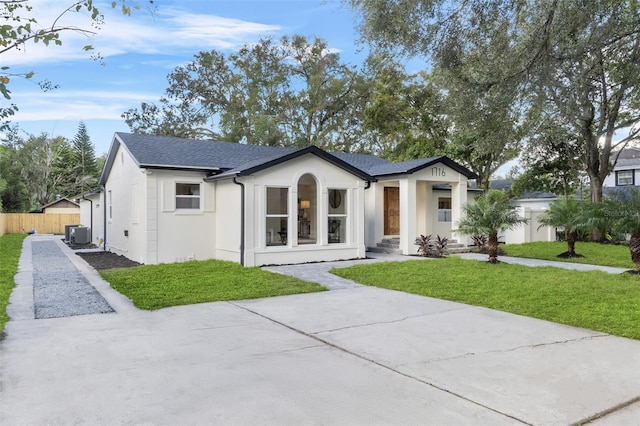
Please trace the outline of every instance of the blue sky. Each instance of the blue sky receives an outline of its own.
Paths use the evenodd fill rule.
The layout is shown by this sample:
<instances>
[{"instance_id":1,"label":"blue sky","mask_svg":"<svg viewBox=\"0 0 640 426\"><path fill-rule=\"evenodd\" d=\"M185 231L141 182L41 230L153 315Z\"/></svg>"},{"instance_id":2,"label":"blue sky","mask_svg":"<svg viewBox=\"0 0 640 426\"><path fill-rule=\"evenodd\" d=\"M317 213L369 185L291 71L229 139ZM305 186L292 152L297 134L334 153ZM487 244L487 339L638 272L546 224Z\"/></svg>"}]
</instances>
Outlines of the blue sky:
<instances>
[{"instance_id":1,"label":"blue sky","mask_svg":"<svg viewBox=\"0 0 640 426\"><path fill-rule=\"evenodd\" d=\"M73 138L81 120L86 124L97 155L107 152L115 131L130 131L120 116L127 109L139 107L141 102L156 102L167 87L166 76L177 66L190 62L199 51L215 49L224 53L235 51L244 44L257 41L262 37L300 34L310 37L318 36L327 41L331 49L339 52L344 63L359 64L367 54L357 42L354 14L338 0L297 0L279 1L257 0L155 0L156 9L153 14L141 9L127 18L105 3L98 2L105 17L105 24L92 39L73 33L64 33L62 47L30 44L24 51L11 51L2 55L0 65L10 66L13 73L36 71L32 81L16 78L11 81L12 100L20 109L11 121L26 132ZM40 23L50 23L72 0L31 0ZM89 59L89 54L81 48L90 43L104 58L104 65ZM70 14L62 22L87 28L87 17ZM42 92L36 82L45 79L60 86L57 90ZM2 99L3 107L9 103Z\"/></svg>"}]
</instances>

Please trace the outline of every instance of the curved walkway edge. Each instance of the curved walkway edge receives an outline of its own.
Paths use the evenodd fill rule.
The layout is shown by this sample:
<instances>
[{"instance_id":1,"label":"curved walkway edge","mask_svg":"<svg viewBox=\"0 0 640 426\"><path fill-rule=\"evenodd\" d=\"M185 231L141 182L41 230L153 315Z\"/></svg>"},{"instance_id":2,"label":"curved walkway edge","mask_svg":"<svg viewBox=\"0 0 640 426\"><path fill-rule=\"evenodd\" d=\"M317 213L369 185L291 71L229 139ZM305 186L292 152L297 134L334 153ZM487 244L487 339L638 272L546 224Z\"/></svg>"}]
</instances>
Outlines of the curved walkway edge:
<instances>
[{"instance_id":1,"label":"curved walkway edge","mask_svg":"<svg viewBox=\"0 0 640 426\"><path fill-rule=\"evenodd\" d=\"M592 271L597 270L613 274L619 274L625 272L631 268L621 268L587 264L557 261L553 261L505 256L499 256L499 261L512 264L517 264L534 267L555 267L565 269L583 271ZM488 260L486 254L472 253L462 253L457 255L464 259L484 261Z\"/></svg>"}]
</instances>

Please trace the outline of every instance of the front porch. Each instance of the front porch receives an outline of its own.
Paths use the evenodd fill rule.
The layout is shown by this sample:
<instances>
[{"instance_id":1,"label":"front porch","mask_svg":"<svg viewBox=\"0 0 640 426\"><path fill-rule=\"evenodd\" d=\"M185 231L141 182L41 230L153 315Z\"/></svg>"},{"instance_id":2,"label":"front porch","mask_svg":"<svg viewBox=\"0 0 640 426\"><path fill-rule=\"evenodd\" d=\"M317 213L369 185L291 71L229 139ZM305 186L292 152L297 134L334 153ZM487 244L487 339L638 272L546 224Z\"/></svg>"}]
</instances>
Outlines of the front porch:
<instances>
[{"instance_id":1,"label":"front porch","mask_svg":"<svg viewBox=\"0 0 640 426\"><path fill-rule=\"evenodd\" d=\"M366 251L411 255L417 254L416 240L422 235L430 235L435 239L438 235L449 239L448 249L450 253L468 251L470 241L467 236L455 233L456 225L463 216L463 207L468 203L468 176L442 163L437 163L412 173L381 178L367 192L367 208L368 218L366 226Z\"/></svg>"},{"instance_id":2,"label":"front porch","mask_svg":"<svg viewBox=\"0 0 640 426\"><path fill-rule=\"evenodd\" d=\"M384 238L373 247L366 247L366 253L394 254L403 255L402 250L400 250L400 237L392 237L390 238ZM469 245L460 243L456 240L449 240L447 246L447 251L449 254L466 253L471 252L471 248ZM409 255L418 255L418 248L417 241L416 239L414 253Z\"/></svg>"}]
</instances>

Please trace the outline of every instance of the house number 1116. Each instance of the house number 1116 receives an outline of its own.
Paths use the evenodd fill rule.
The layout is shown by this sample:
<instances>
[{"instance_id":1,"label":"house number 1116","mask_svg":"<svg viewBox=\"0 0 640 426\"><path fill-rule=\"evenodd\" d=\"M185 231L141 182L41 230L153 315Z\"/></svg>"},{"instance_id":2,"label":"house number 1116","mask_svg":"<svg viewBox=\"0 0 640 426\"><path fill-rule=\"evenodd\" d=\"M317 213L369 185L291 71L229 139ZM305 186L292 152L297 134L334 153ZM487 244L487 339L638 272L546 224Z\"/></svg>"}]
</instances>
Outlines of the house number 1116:
<instances>
[{"instance_id":1,"label":"house number 1116","mask_svg":"<svg viewBox=\"0 0 640 426\"><path fill-rule=\"evenodd\" d=\"M440 167L432 167L432 176L435 176L442 177L446 176L445 169Z\"/></svg>"}]
</instances>

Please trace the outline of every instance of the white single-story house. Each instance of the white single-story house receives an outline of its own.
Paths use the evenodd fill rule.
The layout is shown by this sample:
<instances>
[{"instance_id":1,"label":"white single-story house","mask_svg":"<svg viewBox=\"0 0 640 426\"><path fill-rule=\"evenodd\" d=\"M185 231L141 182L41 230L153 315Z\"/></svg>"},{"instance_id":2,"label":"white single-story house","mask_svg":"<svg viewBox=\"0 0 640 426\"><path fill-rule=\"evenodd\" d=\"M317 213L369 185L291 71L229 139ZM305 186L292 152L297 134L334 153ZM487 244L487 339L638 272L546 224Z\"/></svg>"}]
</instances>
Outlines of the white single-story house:
<instances>
[{"instance_id":1,"label":"white single-story house","mask_svg":"<svg viewBox=\"0 0 640 426\"><path fill-rule=\"evenodd\" d=\"M364 258L366 250L385 238L395 237L401 254L416 255L415 239L421 234L439 234L452 238L451 224L459 220L468 198L468 180L477 178L472 172L445 156L395 163L370 155L325 152L314 146L303 148L285 148L123 133L115 133L100 180L103 190L86 196L80 203L92 202L94 239L102 238L105 249L145 264L169 263L194 259L224 259L252 266ZM104 217L101 227L95 211L102 205Z\"/></svg>"}]
</instances>

